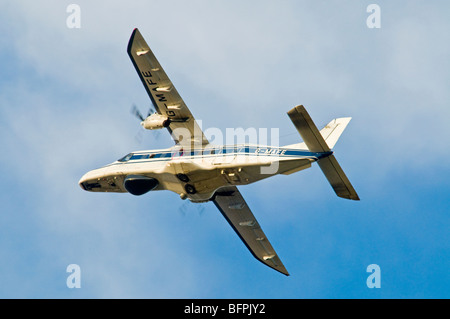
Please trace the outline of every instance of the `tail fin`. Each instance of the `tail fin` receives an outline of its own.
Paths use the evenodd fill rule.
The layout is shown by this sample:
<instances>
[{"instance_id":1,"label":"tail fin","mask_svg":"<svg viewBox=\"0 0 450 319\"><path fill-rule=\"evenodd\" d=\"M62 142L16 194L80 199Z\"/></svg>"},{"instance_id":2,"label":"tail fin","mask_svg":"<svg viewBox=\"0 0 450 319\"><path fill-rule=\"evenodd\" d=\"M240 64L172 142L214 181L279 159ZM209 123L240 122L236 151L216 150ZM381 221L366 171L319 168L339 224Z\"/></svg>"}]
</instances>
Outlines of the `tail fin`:
<instances>
[{"instance_id":1,"label":"tail fin","mask_svg":"<svg viewBox=\"0 0 450 319\"><path fill-rule=\"evenodd\" d=\"M296 127L308 149L313 152L331 152L331 149L334 145L350 120L350 118L343 118L334 120L327 125L322 131L319 131L307 112L303 105L299 105L289 111L288 114L295 127ZM355 200L360 200L356 192L334 156L333 154L323 158L318 161L319 166L336 193L340 197Z\"/></svg>"},{"instance_id":2,"label":"tail fin","mask_svg":"<svg viewBox=\"0 0 450 319\"><path fill-rule=\"evenodd\" d=\"M334 147L340 136L343 132L350 121L352 117L347 117L345 118L338 118L333 120L324 127L320 132L322 136L331 150Z\"/></svg>"}]
</instances>

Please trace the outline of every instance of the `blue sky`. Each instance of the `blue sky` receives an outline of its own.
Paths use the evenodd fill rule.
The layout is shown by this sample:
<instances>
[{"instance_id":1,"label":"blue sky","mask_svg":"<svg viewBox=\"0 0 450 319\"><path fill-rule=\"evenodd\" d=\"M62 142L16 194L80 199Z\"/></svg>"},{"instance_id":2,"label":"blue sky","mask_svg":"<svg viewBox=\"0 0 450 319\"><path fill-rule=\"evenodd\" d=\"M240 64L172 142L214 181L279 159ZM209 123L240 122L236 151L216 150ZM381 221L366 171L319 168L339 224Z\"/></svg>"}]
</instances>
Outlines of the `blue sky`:
<instances>
[{"instance_id":1,"label":"blue sky","mask_svg":"<svg viewBox=\"0 0 450 319\"><path fill-rule=\"evenodd\" d=\"M449 108L450 5L444 1L251 1L127 1L76 1L81 9L81 29L69 29L66 24L68 1L8 1L0 3L0 147L1 197L0 232L0 298L450 298L449 195L450 191ZM127 41L134 27L138 27L196 118L202 120L203 128L280 128L281 145L301 141L286 112L295 105L304 104L319 127L336 117L354 117L335 148L335 155L359 194L360 203L337 198L317 166L293 175L276 177L239 188L291 275L285 278L254 259L211 202L200 206L181 201L175 193L157 192L138 197L125 194L93 194L82 191L77 182L85 172L111 162L132 150L162 148L173 145L167 132L145 133L140 143L136 138L140 127L129 111L133 102L145 111L151 104L126 53ZM381 29L368 29L366 7L373 2L381 7ZM68 264L78 264L81 269L81 289L69 289L66 285ZM381 268L381 288L368 289L366 267L375 263Z\"/></svg>"}]
</instances>

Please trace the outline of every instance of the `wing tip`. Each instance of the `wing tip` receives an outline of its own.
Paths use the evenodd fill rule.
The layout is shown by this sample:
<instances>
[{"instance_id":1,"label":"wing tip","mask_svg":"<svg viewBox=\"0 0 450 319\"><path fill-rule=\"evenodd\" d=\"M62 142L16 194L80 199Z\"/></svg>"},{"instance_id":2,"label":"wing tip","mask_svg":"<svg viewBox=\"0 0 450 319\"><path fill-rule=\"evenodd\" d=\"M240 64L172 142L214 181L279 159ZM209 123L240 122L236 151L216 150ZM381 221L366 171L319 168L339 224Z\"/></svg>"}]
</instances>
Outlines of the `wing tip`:
<instances>
[{"instance_id":1,"label":"wing tip","mask_svg":"<svg viewBox=\"0 0 450 319\"><path fill-rule=\"evenodd\" d=\"M278 270L279 272L287 277L291 276L290 275L289 272L285 269L282 271Z\"/></svg>"},{"instance_id":2,"label":"wing tip","mask_svg":"<svg viewBox=\"0 0 450 319\"><path fill-rule=\"evenodd\" d=\"M258 259L264 263L264 264L273 269L287 276L289 276L289 274L278 255L275 253L276 254L265 256L263 256L262 259L258 257L256 258ZM272 261L273 265L272 265L267 261Z\"/></svg>"},{"instance_id":3,"label":"wing tip","mask_svg":"<svg viewBox=\"0 0 450 319\"><path fill-rule=\"evenodd\" d=\"M290 275L288 271L286 270L284 266L280 267L274 267L269 265L265 263L264 264L280 273L286 276L287 277L291 276Z\"/></svg>"},{"instance_id":4,"label":"wing tip","mask_svg":"<svg viewBox=\"0 0 450 319\"><path fill-rule=\"evenodd\" d=\"M128 53L131 57L131 48L133 44L136 33L139 33L139 29L137 28L138 27L134 28L131 35L128 43L127 50Z\"/></svg>"}]
</instances>

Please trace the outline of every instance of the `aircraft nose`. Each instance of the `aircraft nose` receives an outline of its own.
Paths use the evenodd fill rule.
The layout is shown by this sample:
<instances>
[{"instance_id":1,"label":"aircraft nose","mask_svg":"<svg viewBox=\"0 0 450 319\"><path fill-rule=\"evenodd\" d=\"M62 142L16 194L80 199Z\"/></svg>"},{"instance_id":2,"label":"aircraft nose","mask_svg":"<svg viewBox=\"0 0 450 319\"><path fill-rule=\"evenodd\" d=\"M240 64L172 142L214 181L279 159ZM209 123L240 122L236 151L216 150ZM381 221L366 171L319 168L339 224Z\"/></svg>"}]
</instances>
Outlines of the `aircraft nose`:
<instances>
[{"instance_id":1,"label":"aircraft nose","mask_svg":"<svg viewBox=\"0 0 450 319\"><path fill-rule=\"evenodd\" d=\"M84 190L87 190L82 182L79 182L79 186Z\"/></svg>"},{"instance_id":2,"label":"aircraft nose","mask_svg":"<svg viewBox=\"0 0 450 319\"><path fill-rule=\"evenodd\" d=\"M86 185L86 184L88 180L86 176L88 174L84 174L86 175L83 175L83 178L82 176L78 183L80 187L84 190L87 190Z\"/></svg>"},{"instance_id":3,"label":"aircraft nose","mask_svg":"<svg viewBox=\"0 0 450 319\"><path fill-rule=\"evenodd\" d=\"M91 171L82 176L78 183L83 190L90 191L94 188L98 188L102 186L98 183L98 174L95 174L95 172Z\"/></svg>"}]
</instances>

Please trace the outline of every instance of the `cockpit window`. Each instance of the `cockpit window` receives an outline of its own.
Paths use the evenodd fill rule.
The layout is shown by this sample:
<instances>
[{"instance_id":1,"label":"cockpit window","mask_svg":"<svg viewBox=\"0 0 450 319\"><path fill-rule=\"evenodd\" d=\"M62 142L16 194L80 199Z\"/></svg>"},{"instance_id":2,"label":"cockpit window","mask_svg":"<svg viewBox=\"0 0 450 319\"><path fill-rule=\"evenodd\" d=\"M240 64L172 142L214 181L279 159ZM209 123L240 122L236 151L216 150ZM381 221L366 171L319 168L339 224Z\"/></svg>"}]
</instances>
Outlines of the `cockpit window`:
<instances>
[{"instance_id":1,"label":"cockpit window","mask_svg":"<svg viewBox=\"0 0 450 319\"><path fill-rule=\"evenodd\" d=\"M120 162L125 162L129 160L130 160L130 159L133 155L133 153L130 153L118 160Z\"/></svg>"}]
</instances>

